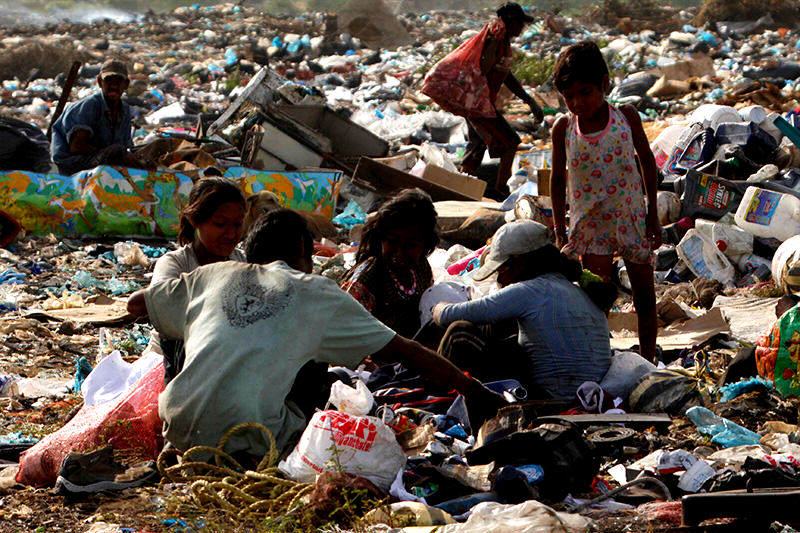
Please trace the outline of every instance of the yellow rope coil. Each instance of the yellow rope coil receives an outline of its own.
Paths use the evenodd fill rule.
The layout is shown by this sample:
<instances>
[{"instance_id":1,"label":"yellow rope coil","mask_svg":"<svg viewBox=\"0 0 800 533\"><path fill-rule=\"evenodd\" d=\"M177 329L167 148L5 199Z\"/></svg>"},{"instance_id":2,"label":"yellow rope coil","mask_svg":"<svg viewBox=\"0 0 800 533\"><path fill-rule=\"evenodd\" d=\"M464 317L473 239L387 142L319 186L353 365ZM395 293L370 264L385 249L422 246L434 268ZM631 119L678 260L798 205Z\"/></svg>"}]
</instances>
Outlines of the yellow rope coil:
<instances>
[{"instance_id":1,"label":"yellow rope coil","mask_svg":"<svg viewBox=\"0 0 800 533\"><path fill-rule=\"evenodd\" d=\"M258 423L246 423L231 428L221 439L217 447L207 446L197 446L183 452L173 449L164 450L158 457L157 467L165 481L188 484L195 503L199 506L216 508L243 518L258 516L269 517L284 515L301 505L300 500L314 489L314 484L299 483L286 478L276 465L279 457L275 439L270 430ZM252 429L260 431L268 444L267 451L255 471L244 469L240 463L223 450L225 445L234 434ZM193 459L197 456L213 456L215 464ZM178 459L178 464L169 466L168 460L172 457Z\"/></svg>"}]
</instances>

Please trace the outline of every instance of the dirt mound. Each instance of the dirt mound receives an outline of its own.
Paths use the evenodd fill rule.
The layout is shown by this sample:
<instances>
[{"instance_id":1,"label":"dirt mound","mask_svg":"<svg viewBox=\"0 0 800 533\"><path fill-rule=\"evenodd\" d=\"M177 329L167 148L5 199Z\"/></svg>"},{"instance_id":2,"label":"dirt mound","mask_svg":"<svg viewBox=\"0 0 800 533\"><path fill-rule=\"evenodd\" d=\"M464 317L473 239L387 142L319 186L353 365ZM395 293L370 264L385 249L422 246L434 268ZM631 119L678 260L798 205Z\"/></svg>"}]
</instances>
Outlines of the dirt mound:
<instances>
[{"instance_id":1,"label":"dirt mound","mask_svg":"<svg viewBox=\"0 0 800 533\"><path fill-rule=\"evenodd\" d=\"M0 80L5 80L17 78L24 80L28 78L33 70L38 69L37 77L44 78L53 78L60 73L69 71L73 61L86 59L69 43L44 42L33 40L17 43L0 43Z\"/></svg>"},{"instance_id":2,"label":"dirt mound","mask_svg":"<svg viewBox=\"0 0 800 533\"><path fill-rule=\"evenodd\" d=\"M795 21L800 14L800 2L793 0L741 0L737 1L725 0L704 0L694 22L700 25L710 21L741 21L756 20L770 13L776 21Z\"/></svg>"}]
</instances>

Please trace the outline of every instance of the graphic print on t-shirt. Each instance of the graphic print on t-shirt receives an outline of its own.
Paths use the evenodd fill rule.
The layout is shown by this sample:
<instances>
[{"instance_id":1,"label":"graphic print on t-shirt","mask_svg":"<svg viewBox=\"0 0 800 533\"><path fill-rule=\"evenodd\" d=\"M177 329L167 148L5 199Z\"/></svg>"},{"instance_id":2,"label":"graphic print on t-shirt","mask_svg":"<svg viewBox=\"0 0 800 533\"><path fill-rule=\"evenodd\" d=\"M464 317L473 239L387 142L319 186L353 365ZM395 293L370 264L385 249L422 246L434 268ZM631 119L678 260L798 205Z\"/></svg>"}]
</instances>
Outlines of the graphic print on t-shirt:
<instances>
[{"instance_id":1,"label":"graphic print on t-shirt","mask_svg":"<svg viewBox=\"0 0 800 533\"><path fill-rule=\"evenodd\" d=\"M229 290L223 298L223 309L232 327L244 328L258 321L272 317L287 307L293 298L292 286L287 284L283 286L275 285L269 286L259 282L256 273L248 269L236 273L232 278Z\"/></svg>"}]
</instances>

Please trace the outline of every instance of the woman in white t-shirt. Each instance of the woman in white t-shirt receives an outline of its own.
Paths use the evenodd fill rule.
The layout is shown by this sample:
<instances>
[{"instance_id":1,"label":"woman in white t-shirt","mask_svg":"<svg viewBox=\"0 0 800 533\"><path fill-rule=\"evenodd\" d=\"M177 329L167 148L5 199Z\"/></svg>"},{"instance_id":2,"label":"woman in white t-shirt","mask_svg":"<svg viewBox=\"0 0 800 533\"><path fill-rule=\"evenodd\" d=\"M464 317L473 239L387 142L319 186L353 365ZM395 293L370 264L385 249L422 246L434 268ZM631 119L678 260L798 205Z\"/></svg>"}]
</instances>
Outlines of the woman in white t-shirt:
<instances>
[{"instance_id":1,"label":"woman in white t-shirt","mask_svg":"<svg viewBox=\"0 0 800 533\"><path fill-rule=\"evenodd\" d=\"M229 260L245 262L244 254L236 248L242 238L245 210L245 199L236 182L230 179L215 176L201 179L193 187L189 196L189 203L180 213L178 241L182 246L177 250L168 253L157 260L150 285L188 273L203 265ZM178 342L160 338L153 332L149 348L165 356L165 379L168 383L182 367L183 351Z\"/></svg>"}]
</instances>

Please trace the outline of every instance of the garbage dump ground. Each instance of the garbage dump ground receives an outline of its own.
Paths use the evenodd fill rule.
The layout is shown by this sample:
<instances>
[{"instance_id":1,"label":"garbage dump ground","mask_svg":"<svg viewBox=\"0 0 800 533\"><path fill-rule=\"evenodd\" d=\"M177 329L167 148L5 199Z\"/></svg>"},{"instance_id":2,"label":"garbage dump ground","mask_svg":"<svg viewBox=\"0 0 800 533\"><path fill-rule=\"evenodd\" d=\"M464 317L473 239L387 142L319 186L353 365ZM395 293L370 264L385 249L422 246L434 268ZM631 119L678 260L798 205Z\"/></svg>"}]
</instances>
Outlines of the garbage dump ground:
<instances>
[{"instance_id":1,"label":"garbage dump ground","mask_svg":"<svg viewBox=\"0 0 800 533\"><path fill-rule=\"evenodd\" d=\"M475 177L458 172L470 137L465 119L444 111L422 92L423 79L435 64L494 19L494 11L415 11L415 2L351 1L337 13L272 16L244 3L195 6L81 22L38 20L13 11L0 15L0 439L0 531L440 531L800 531L795 509L800 495L800 149L800 35L797 2L708 2L684 9L648 2L598 2L581 12L527 9L533 20L514 41L514 73L545 113L539 123L513 95L500 92L506 117L522 139L506 190L493 189L499 161L486 156ZM165 359L152 349L153 325L128 314L127 297L150 284L157 260L178 249L179 220L194 185L214 175L229 178L248 198L245 226L253 228L259 211L282 206L302 213L314 236L313 272L343 284L351 275L369 215L407 188L420 188L434 201L440 241L427 259L432 282L412 314L420 334L433 319L433 303L472 301L497 290L495 279L474 280L493 234L516 221L536 221L553 231L551 127L567 110L551 79L556 57L566 46L587 39L596 41L612 75L608 102L637 109L659 170L658 215L664 244L654 254L659 346L653 363L639 356L638 323L625 262L615 256L613 279L620 292L607 317L612 352L609 370L599 381L586 381L568 400L535 399L512 369L484 383L508 404L484 422L466 396L435 386L401 365L336 367L329 405L319 404L291 454L281 454L273 434L257 421L232 428L217 445L181 451L165 446L157 398L164 389ZM105 164L66 176L51 162L47 131L66 82L71 102L96 93L101 66L108 57L122 57L129 65L133 141L152 165L143 170ZM239 430L262 434L268 452L251 465L223 451Z\"/></svg>"}]
</instances>

